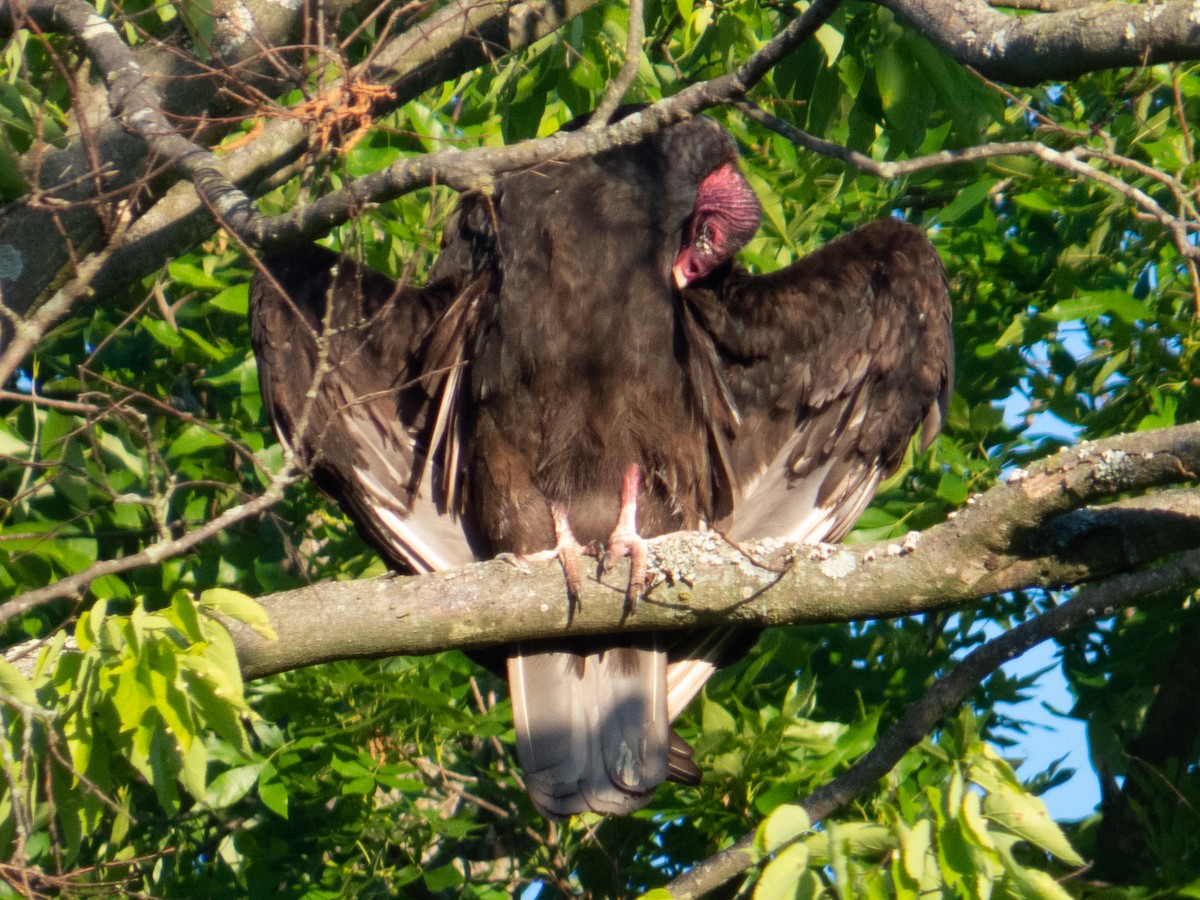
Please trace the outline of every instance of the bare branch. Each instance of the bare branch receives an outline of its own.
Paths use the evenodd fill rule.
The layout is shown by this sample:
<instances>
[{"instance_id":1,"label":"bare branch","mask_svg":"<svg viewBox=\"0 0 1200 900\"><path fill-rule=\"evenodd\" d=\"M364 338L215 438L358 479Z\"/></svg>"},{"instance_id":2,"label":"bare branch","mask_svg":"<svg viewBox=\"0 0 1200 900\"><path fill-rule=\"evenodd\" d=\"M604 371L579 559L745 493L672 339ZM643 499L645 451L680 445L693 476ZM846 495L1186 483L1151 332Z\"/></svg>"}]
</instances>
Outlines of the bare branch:
<instances>
[{"instance_id":1,"label":"bare branch","mask_svg":"<svg viewBox=\"0 0 1200 900\"><path fill-rule=\"evenodd\" d=\"M92 282L96 274L112 255L128 228L128 215L124 212L120 215L117 232L103 249L83 260L74 275L28 318L12 317L11 326L11 338L0 350L0 384L4 384L45 333L71 310L79 299L92 294ZM0 309L4 309L5 296L0 290Z\"/></svg>"},{"instance_id":2,"label":"bare branch","mask_svg":"<svg viewBox=\"0 0 1200 900\"><path fill-rule=\"evenodd\" d=\"M868 791L932 731L939 720L957 708L982 681L1004 664L1046 640L1065 636L1094 620L1109 617L1123 609L1174 592L1190 590L1200 583L1200 551L1194 550L1161 567L1118 577L1084 589L1074 598L1015 627L968 654L966 658L906 710L897 722L883 733L873 748L841 775L821 787L801 803L813 825ZM754 849L753 832L721 852L696 865L666 887L672 897L681 899L703 897L762 861Z\"/></svg>"},{"instance_id":3,"label":"bare branch","mask_svg":"<svg viewBox=\"0 0 1200 900\"><path fill-rule=\"evenodd\" d=\"M1072 6L1042 15L1012 16L997 11L985 0L874 0L889 9L957 61L992 78L1014 84L1029 85L1052 79L1069 79L1090 71L1200 58L1200 27L1192 0L1144 3L1096 2L1080 8Z\"/></svg>"},{"instance_id":4,"label":"bare branch","mask_svg":"<svg viewBox=\"0 0 1200 900\"><path fill-rule=\"evenodd\" d=\"M147 154L145 142L111 115L108 92L102 84L90 85L78 78L52 44L44 47L71 95L71 113L79 132L64 148L40 142L28 153L25 168L31 192L4 211L0 245L6 264L0 267L8 308L22 315L43 299L48 287L65 281L64 271L79 264L76 254L96 243L97 214L104 216L104 203L125 200L163 167L163 161ZM233 120L230 115L242 114L264 102L263 88L278 93L304 77L276 54L261 52L273 45L293 41L301 29L306 7L267 0L245 0L236 4L220 4L208 14L216 43L214 61L206 65L173 45L149 38L132 52L143 79L163 96L162 111L175 121L194 123L193 141L201 128L207 141L217 138ZM24 4L15 0L0 1L0 37L27 26L37 35L44 31L23 14ZM324 0L324 10L335 15L349 0ZM269 87L260 75L270 71ZM0 328L0 345L5 341L4 328ZM138 27L132 19L124 27Z\"/></svg>"},{"instance_id":5,"label":"bare branch","mask_svg":"<svg viewBox=\"0 0 1200 900\"><path fill-rule=\"evenodd\" d=\"M112 24L97 14L95 7L83 0L24 0L18 12L44 30L67 32L80 41L107 84L109 105L112 113L123 125L143 138L151 152L168 159L178 172L191 180L196 188L222 219L239 222L253 211L249 198L225 179L218 170L216 156L182 136L162 112L162 101L143 73L134 55ZM0 17L8 18L7 11L0 8Z\"/></svg>"},{"instance_id":6,"label":"bare branch","mask_svg":"<svg viewBox=\"0 0 1200 900\"><path fill-rule=\"evenodd\" d=\"M627 20L627 36L623 66L617 78L609 85L604 98L591 115L587 128L594 130L603 128L626 94L636 78L642 57L642 42L644 38L644 0L629 0L629 8Z\"/></svg>"},{"instance_id":7,"label":"bare branch","mask_svg":"<svg viewBox=\"0 0 1200 900\"><path fill-rule=\"evenodd\" d=\"M1057 12L1072 9L1081 9L1093 5L1096 0L987 0L992 7L1043 12Z\"/></svg>"},{"instance_id":8,"label":"bare branch","mask_svg":"<svg viewBox=\"0 0 1200 900\"><path fill-rule=\"evenodd\" d=\"M625 573L618 567L600 581L585 579L583 603L568 625L571 635L738 624L759 626L897 616L960 606L994 593L1035 586L1061 587L1132 570L1166 554L1200 546L1200 499L1189 489L1095 509L1084 507L1120 493L1194 481L1200 468L1200 424L1126 436L1064 452L984 494L950 521L902 542L829 547L756 540L739 551L709 532L651 546L651 575L661 579L632 616L621 617ZM244 675L252 678L335 659L430 653L451 647L472 648L563 633L568 629L566 603L548 604L544 598L563 597L562 572L556 563L530 564L493 561L434 575L319 584L262 599L280 640L267 642L245 627L231 625Z\"/></svg>"},{"instance_id":9,"label":"bare branch","mask_svg":"<svg viewBox=\"0 0 1200 900\"><path fill-rule=\"evenodd\" d=\"M79 596L98 578L156 564L185 552L195 546L218 535L238 522L261 514L283 498L286 487L297 480L298 476L292 472L290 460L282 473L274 477L265 491L258 496L240 505L227 509L200 527L174 538L164 538L129 556L100 561L86 569L41 588L26 592L0 605L0 625L25 612L58 599Z\"/></svg>"},{"instance_id":10,"label":"bare branch","mask_svg":"<svg viewBox=\"0 0 1200 900\"><path fill-rule=\"evenodd\" d=\"M391 80L393 99L376 107L376 113L401 105L429 87L540 38L595 4L598 0L568 0L564 4L535 0L513 5L495 0L460 0L383 46L365 68L351 72L348 79ZM71 263L60 229L82 243L96 232L95 216L80 208L69 216L56 207L50 210L26 207L15 210L0 231L0 277L3 281L3 307L10 317L24 315ZM118 252L112 254L89 281L94 293L100 294L136 281L161 267L164 261L186 252L213 232L212 215L189 181L174 186L134 224ZM261 195L296 174L308 139L308 125L300 119L278 118L269 123L255 142L220 160L213 173L248 194ZM130 153L127 144L105 133L96 140L108 152L118 152L120 160L106 186L129 184L146 174L133 163L146 153ZM84 159L68 156L57 163L47 177L77 181L75 201L90 199L91 179L78 179L80 168L94 168ZM0 0L0 27L21 21L12 0ZM0 320L0 345L7 342L11 330Z\"/></svg>"},{"instance_id":11,"label":"bare branch","mask_svg":"<svg viewBox=\"0 0 1200 900\"><path fill-rule=\"evenodd\" d=\"M1102 150L1080 146L1061 152L1037 141L1002 142L955 150L948 150L900 161L877 161L857 151L816 137L764 111L749 101L740 101L736 105L754 120L811 151L838 159L860 170L884 179L897 178L928 169L973 163L1005 156L1033 156L1051 165L1093 181L1127 198L1170 233L1181 256L1191 260L1200 260L1200 248L1191 242L1190 235L1200 229L1200 221L1190 221L1169 212L1145 192L1088 163L1087 159L1095 159L1136 170L1168 185L1182 206L1190 211L1195 211L1182 188L1163 173L1146 173L1145 167L1133 160Z\"/></svg>"}]
</instances>

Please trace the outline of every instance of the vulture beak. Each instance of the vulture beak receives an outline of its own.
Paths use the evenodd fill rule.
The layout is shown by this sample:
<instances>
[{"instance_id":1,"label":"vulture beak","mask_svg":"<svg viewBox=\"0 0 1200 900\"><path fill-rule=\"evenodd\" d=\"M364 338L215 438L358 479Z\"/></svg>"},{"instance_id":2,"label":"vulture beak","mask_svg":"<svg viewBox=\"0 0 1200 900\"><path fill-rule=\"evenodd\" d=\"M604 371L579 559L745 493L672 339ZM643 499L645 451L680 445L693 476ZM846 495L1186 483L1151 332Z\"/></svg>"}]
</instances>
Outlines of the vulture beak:
<instances>
[{"instance_id":1,"label":"vulture beak","mask_svg":"<svg viewBox=\"0 0 1200 900\"><path fill-rule=\"evenodd\" d=\"M682 290L688 285L688 278L681 263L677 262L672 268L673 279L678 289Z\"/></svg>"}]
</instances>

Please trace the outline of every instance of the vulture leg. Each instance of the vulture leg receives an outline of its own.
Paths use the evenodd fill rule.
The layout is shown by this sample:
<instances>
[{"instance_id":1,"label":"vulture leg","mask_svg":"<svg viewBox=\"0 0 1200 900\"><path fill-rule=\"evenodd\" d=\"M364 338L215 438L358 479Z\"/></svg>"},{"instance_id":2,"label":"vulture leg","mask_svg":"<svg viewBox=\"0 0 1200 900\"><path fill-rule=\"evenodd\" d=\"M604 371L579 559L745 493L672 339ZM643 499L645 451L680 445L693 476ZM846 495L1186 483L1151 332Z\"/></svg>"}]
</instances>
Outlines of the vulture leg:
<instances>
[{"instance_id":1,"label":"vulture leg","mask_svg":"<svg viewBox=\"0 0 1200 900\"><path fill-rule=\"evenodd\" d=\"M579 567L579 557L589 551L575 537L570 526L566 506L560 502L553 501L548 504L552 518L556 541L556 546L549 550L519 555L519 559L531 562L558 559L563 570L568 590L568 625L574 611L580 607L582 595L582 580Z\"/></svg>"},{"instance_id":2,"label":"vulture leg","mask_svg":"<svg viewBox=\"0 0 1200 900\"><path fill-rule=\"evenodd\" d=\"M639 534L637 528L637 499L641 482L640 469L635 463L626 468L622 480L620 512L617 523L607 542L606 551L602 561L604 568L609 568L620 558L628 556L631 562L629 583L627 587L624 612L630 614L645 591L647 570L646 541Z\"/></svg>"}]
</instances>

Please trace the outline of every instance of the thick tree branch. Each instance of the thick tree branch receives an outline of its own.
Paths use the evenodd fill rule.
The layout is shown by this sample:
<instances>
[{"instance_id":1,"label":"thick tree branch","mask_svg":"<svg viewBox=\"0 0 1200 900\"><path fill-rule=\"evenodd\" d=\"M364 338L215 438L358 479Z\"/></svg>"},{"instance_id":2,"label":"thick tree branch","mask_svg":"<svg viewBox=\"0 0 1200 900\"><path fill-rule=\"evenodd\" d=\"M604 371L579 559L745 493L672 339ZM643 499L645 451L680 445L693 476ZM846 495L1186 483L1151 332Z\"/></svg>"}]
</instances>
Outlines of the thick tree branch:
<instances>
[{"instance_id":1,"label":"thick tree branch","mask_svg":"<svg viewBox=\"0 0 1200 900\"><path fill-rule=\"evenodd\" d=\"M83 0L25 0L21 13L44 31L65 31L80 41L108 87L108 102L112 114L125 128L141 137L150 152L163 158L183 176L187 177L220 217L236 222L252 211L249 198L226 180L218 170L216 156L182 136L162 112L162 100L145 76L133 53L112 24L98 15L94 7Z\"/></svg>"},{"instance_id":2,"label":"thick tree branch","mask_svg":"<svg viewBox=\"0 0 1200 900\"><path fill-rule=\"evenodd\" d=\"M231 626L245 677L252 678L335 659L428 653L450 648L472 648L563 633L582 634L736 624L770 625L896 616L960 606L996 592L1077 584L1136 569L1171 552L1200 547L1200 501L1190 489L1094 508L1087 505L1119 494L1194 481L1200 468L1200 424L1124 436L1065 452L989 491L950 521L900 543L841 546L784 545L777 541L750 542L743 553L711 534L695 535L656 546L651 556L652 573L662 579L634 614L622 621L623 572L617 569L600 582L585 579L583 602L567 629L561 570L553 563L531 565L494 561L418 578L400 577L323 584L267 597L263 601L280 640L267 642L245 627Z\"/></svg>"},{"instance_id":3,"label":"thick tree branch","mask_svg":"<svg viewBox=\"0 0 1200 900\"><path fill-rule=\"evenodd\" d=\"M1027 86L1049 80L1067 80L1091 71L1200 58L1200 17L1192 0L1140 3L1101 2L1037 15L1014 16L999 12L984 0L874 0L890 10L958 62L996 80Z\"/></svg>"},{"instance_id":4,"label":"thick tree branch","mask_svg":"<svg viewBox=\"0 0 1200 900\"><path fill-rule=\"evenodd\" d=\"M351 72L349 79L389 79L394 93L390 101L377 107L376 114L408 101L428 88L547 35L599 0L536 0L515 4L461 0L383 46L365 68ZM76 207L30 203L11 212L0 225L0 301L9 313L22 316L37 304L50 285L67 281L78 262L69 255L72 246L87 247L99 228L93 213L79 203L92 196L92 179L83 179L71 197ZM209 236L213 230L212 215L189 181L171 187L132 227L122 244L84 284L90 293L101 294L139 280ZM256 197L293 176L310 134L304 119L282 117L270 122L258 140L222 159L213 172L238 189ZM129 135L113 124L96 139L97 166L113 162L106 190L143 177L145 152L130 154ZM77 152L52 168L74 177L93 166ZM15 0L0 0L0 22L22 22ZM7 330L0 321L0 344L7 342ZM39 197L54 187L45 183L36 192ZM0 383L9 374L0 370Z\"/></svg>"},{"instance_id":5,"label":"thick tree branch","mask_svg":"<svg viewBox=\"0 0 1200 900\"><path fill-rule=\"evenodd\" d=\"M883 733L872 749L841 775L818 789L801 803L813 825L868 791L932 731L940 719L957 708L984 679L1003 665L1047 639L1065 636L1094 620L1112 616L1116 611L1174 592L1188 591L1200 583L1200 550L1193 550L1158 568L1144 572L1123 575L1085 589L1074 598L1015 627L973 651L947 675L936 682L922 698L908 707L898 721ZM667 886L671 896L682 899L702 897L761 862L752 832L730 847L695 866Z\"/></svg>"},{"instance_id":6,"label":"thick tree branch","mask_svg":"<svg viewBox=\"0 0 1200 900\"><path fill-rule=\"evenodd\" d=\"M95 244L104 203L130 195L131 186L143 181L164 163L147 154L145 141L112 115L109 89L101 83L93 85L69 72L65 60L60 63L69 91L75 132L67 146L36 145L22 163L31 191L0 218L0 248L6 260L0 271L4 304L21 315L42 299L49 285L60 286L71 266L82 265L79 255ZM161 94L161 111L177 122L191 123L194 138L203 129L206 141L228 127L229 117L248 112L264 101L264 90L275 94L303 79L303 75L268 48L296 40L304 29L305 7L264 0L241 0L204 13L212 28L215 60L207 65L177 46L178 38L147 42L131 52L143 82ZM103 54L120 54L93 5L64 2L0 0L0 36L7 36L22 28L44 33L38 22L72 31L71 20L83 25L81 45L90 52L104 46ZM337 16L349 0L325 0L326 13ZM126 83L137 83L132 69ZM101 72L112 67L101 61Z\"/></svg>"}]
</instances>

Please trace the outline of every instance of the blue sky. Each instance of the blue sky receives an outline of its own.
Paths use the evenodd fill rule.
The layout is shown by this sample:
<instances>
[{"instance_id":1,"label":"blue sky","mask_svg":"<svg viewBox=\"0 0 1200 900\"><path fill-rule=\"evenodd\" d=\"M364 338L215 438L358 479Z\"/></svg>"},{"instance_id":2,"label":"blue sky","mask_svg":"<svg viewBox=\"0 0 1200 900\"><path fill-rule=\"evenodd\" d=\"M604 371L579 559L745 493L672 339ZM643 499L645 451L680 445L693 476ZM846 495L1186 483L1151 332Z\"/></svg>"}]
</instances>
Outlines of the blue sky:
<instances>
[{"instance_id":1,"label":"blue sky","mask_svg":"<svg viewBox=\"0 0 1200 900\"><path fill-rule=\"evenodd\" d=\"M1006 757L1026 760L1017 771L1020 777L1029 778L1042 771L1053 761L1066 756L1063 765L1077 770L1074 778L1042 795L1051 815L1060 820L1080 819L1092 814L1099 801L1099 784L1090 762L1086 738L1086 725L1083 721L1055 714L1054 710L1065 712L1073 705L1054 641L1045 641L1004 668L1010 677L1020 677L1051 666L1039 679L1035 697L1023 703L1005 706L1004 712L1012 717L1029 723L1024 735L1012 734L1017 746L1005 750ZM1078 431L1049 412L1034 415L1026 435L1032 438L1047 435L1075 442ZM1083 359L1090 351L1083 328L1065 322L1059 330L1064 348L1077 359ZM1013 426L1023 422L1029 405L1027 397L1015 390L1006 401L1004 411L1006 424ZM1047 360L1034 358L1043 369Z\"/></svg>"}]
</instances>

